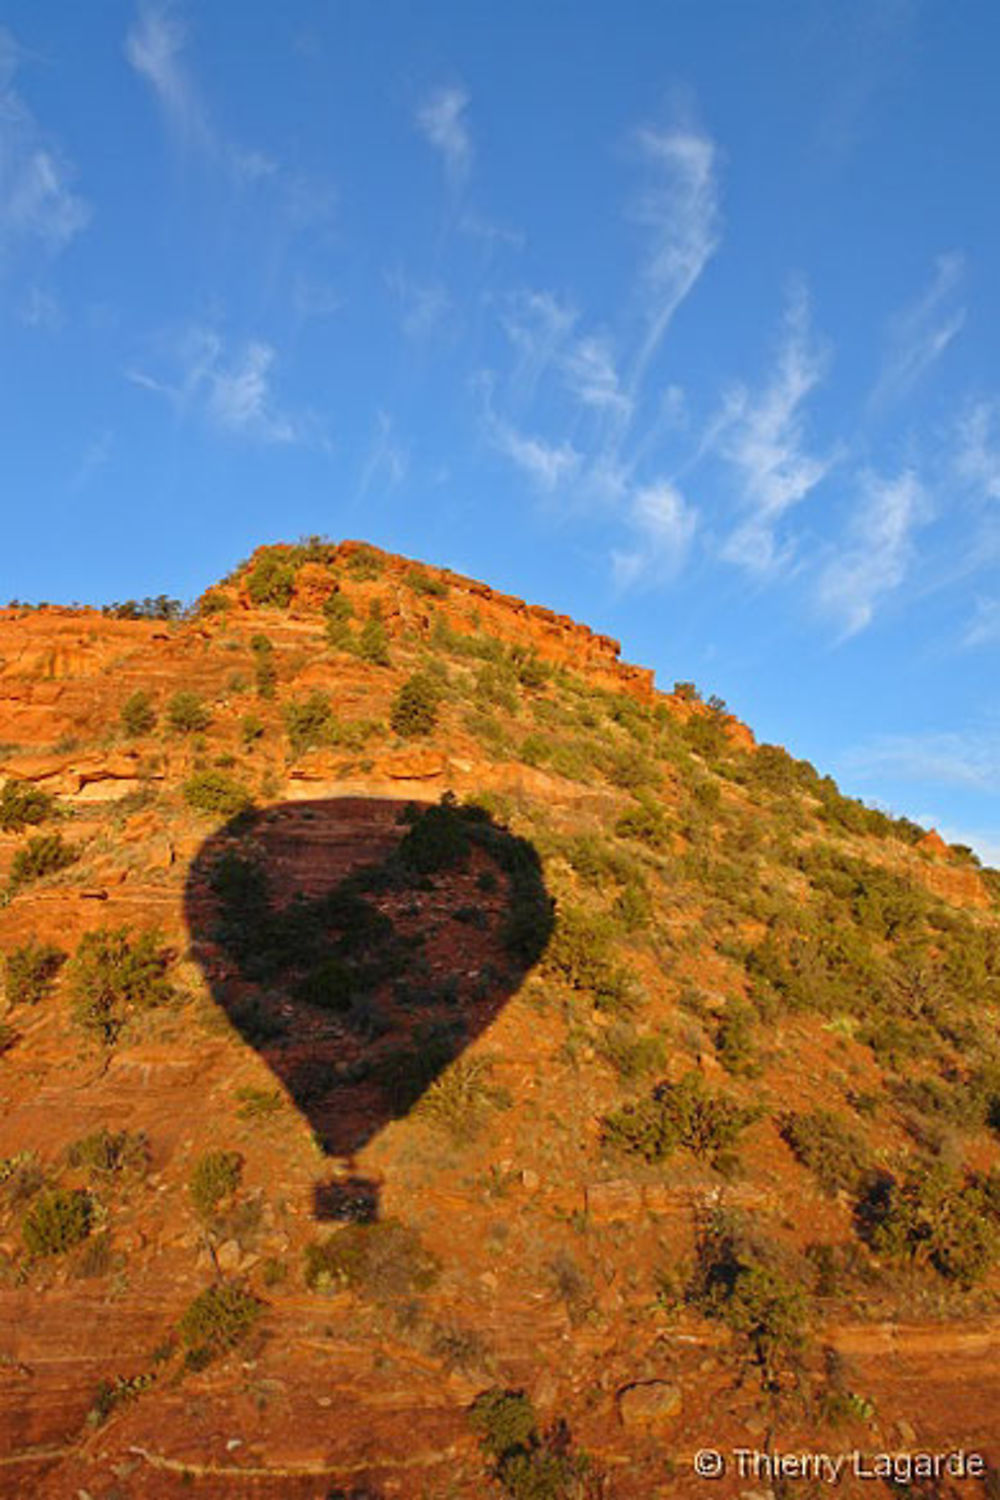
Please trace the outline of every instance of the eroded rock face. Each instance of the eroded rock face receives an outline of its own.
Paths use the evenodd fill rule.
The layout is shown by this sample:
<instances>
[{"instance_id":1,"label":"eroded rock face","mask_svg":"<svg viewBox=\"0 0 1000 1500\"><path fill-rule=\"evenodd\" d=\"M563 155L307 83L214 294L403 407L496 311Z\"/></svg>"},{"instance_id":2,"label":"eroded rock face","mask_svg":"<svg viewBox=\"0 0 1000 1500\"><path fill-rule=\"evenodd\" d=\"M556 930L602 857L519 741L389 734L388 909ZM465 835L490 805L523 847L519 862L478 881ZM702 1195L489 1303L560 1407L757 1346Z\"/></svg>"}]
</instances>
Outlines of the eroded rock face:
<instances>
[{"instance_id":1,"label":"eroded rock face","mask_svg":"<svg viewBox=\"0 0 1000 1500\"><path fill-rule=\"evenodd\" d=\"M379 579L361 586L362 598L378 601L389 632L404 628L428 630L436 618L461 635L481 632L537 653L543 660L585 672L593 681L631 694L642 701L651 701L654 694L653 671L620 661L621 643L565 616L494 589L487 584L444 569L421 567L421 572L447 592L430 604L402 582L416 567L412 560L347 540L336 547L337 560L349 561L362 548L377 556L381 572ZM292 612L304 618L321 609L335 586L328 568L316 563L305 563L297 570ZM240 611L254 610L245 575L224 595ZM259 548L250 563L281 549Z\"/></svg>"},{"instance_id":2,"label":"eroded rock face","mask_svg":"<svg viewBox=\"0 0 1000 1500\"><path fill-rule=\"evenodd\" d=\"M914 845L927 862L916 869L920 879L934 894L955 905L987 908L991 905L989 894L975 866L956 864L954 852L933 828Z\"/></svg>"}]
</instances>

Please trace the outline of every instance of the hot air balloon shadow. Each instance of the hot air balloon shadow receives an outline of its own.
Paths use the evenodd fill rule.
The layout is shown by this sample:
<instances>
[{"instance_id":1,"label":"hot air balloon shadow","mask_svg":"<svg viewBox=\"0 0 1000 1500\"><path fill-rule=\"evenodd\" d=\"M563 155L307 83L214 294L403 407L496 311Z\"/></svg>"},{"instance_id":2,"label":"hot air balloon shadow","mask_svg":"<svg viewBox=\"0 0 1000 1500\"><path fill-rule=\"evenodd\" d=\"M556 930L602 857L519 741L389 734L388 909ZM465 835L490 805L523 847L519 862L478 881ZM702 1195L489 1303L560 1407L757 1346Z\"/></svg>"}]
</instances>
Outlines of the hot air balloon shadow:
<instances>
[{"instance_id":1,"label":"hot air balloon shadow","mask_svg":"<svg viewBox=\"0 0 1000 1500\"><path fill-rule=\"evenodd\" d=\"M356 1155L387 1123L410 1113L430 1086L492 1022L545 951L553 926L553 902L546 892L537 850L480 809L445 797L438 805L359 797L290 802L240 814L208 838L191 864L184 901L193 948L209 979L214 997L240 1035L264 1058L338 1170L313 1190L317 1219L367 1221L379 1216L379 1184L357 1171Z\"/></svg>"}]
</instances>

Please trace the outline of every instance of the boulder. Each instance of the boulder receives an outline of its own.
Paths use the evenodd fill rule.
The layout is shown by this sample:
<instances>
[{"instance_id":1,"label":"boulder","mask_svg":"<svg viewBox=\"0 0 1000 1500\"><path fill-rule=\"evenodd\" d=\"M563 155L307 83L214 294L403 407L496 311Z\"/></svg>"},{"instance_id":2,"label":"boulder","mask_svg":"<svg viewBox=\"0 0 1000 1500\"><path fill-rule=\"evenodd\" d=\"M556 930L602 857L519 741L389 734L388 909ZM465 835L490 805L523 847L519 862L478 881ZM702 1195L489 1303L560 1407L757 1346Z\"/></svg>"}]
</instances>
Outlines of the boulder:
<instances>
[{"instance_id":1,"label":"boulder","mask_svg":"<svg viewBox=\"0 0 1000 1500\"><path fill-rule=\"evenodd\" d=\"M653 1432L672 1424L682 1409L683 1399L680 1386L669 1382L655 1380L631 1385L620 1389L617 1396L619 1416L623 1426L629 1430Z\"/></svg>"}]
</instances>

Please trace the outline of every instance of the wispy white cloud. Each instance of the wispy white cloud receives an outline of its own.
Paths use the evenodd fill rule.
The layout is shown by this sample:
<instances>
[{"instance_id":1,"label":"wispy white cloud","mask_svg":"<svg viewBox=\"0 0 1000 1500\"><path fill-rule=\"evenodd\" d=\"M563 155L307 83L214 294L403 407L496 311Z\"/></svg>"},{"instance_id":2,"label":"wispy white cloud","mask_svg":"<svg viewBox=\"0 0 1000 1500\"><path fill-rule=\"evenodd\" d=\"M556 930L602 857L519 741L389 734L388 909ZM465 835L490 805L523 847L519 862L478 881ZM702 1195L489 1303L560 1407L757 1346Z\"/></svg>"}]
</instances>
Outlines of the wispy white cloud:
<instances>
[{"instance_id":1,"label":"wispy white cloud","mask_svg":"<svg viewBox=\"0 0 1000 1500\"><path fill-rule=\"evenodd\" d=\"M894 316L889 325L887 350L883 366L869 403L871 410L878 410L907 395L928 369L944 352L961 330L966 320L966 309L955 301L964 273L964 258L958 251L938 256L933 281L918 299Z\"/></svg>"},{"instance_id":2,"label":"wispy white cloud","mask_svg":"<svg viewBox=\"0 0 1000 1500\"><path fill-rule=\"evenodd\" d=\"M292 282L291 298L293 310L298 317L305 319L317 319L329 317L340 311L344 304L344 299L334 286L320 279L297 275Z\"/></svg>"},{"instance_id":3,"label":"wispy white cloud","mask_svg":"<svg viewBox=\"0 0 1000 1500\"><path fill-rule=\"evenodd\" d=\"M259 150L247 149L222 139L212 121L203 98L184 56L188 31L170 0L141 0L135 22L127 33L124 48L127 60L153 91L173 132L184 148L198 153L226 170L235 181L250 184L277 173L276 162Z\"/></svg>"},{"instance_id":4,"label":"wispy white cloud","mask_svg":"<svg viewBox=\"0 0 1000 1500\"><path fill-rule=\"evenodd\" d=\"M609 341L602 337L590 335L576 340L566 350L561 361L564 377L570 390L581 404L594 410L609 414L625 422L630 418L633 403L623 389Z\"/></svg>"},{"instance_id":5,"label":"wispy white cloud","mask_svg":"<svg viewBox=\"0 0 1000 1500\"><path fill-rule=\"evenodd\" d=\"M521 403L532 400L542 378L564 348L577 319L577 311L550 292L523 289L511 293L505 298L500 312L500 324L517 353L517 358L509 378L509 387L514 398Z\"/></svg>"},{"instance_id":6,"label":"wispy white cloud","mask_svg":"<svg viewBox=\"0 0 1000 1500\"><path fill-rule=\"evenodd\" d=\"M809 61L821 86L814 104L819 130L819 145L839 165L859 148L872 131L876 116L872 106L888 98L890 86L909 70L916 28L912 25L920 10L919 0L878 0L860 7L839 7L829 18L835 20L836 38L834 45L828 18L813 34L817 50Z\"/></svg>"},{"instance_id":7,"label":"wispy white cloud","mask_svg":"<svg viewBox=\"0 0 1000 1500\"><path fill-rule=\"evenodd\" d=\"M1000 781L1000 734L986 730L932 731L920 733L882 735L848 752L841 760L843 767L854 774L864 776L894 776L905 780L946 785L982 788L995 793Z\"/></svg>"},{"instance_id":8,"label":"wispy white cloud","mask_svg":"<svg viewBox=\"0 0 1000 1500\"><path fill-rule=\"evenodd\" d=\"M554 443L537 436L524 433L507 421L487 410L486 429L492 445L527 475L537 488L546 492L553 492L568 478L579 471L582 460L582 454L569 442Z\"/></svg>"},{"instance_id":9,"label":"wispy white cloud","mask_svg":"<svg viewBox=\"0 0 1000 1500\"><path fill-rule=\"evenodd\" d=\"M995 644L1000 645L1000 598L981 598L976 600L974 614L965 631L962 640L962 645L968 648L975 648Z\"/></svg>"},{"instance_id":10,"label":"wispy white cloud","mask_svg":"<svg viewBox=\"0 0 1000 1500\"><path fill-rule=\"evenodd\" d=\"M132 67L152 88L175 130L187 141L214 150L214 139L200 98L183 60L187 31L170 6L144 3L139 6L138 16L125 39L125 55Z\"/></svg>"},{"instance_id":11,"label":"wispy white cloud","mask_svg":"<svg viewBox=\"0 0 1000 1500\"><path fill-rule=\"evenodd\" d=\"M458 188L465 182L471 170L474 153L472 141L466 118L469 96L462 87L442 87L433 92L416 112L417 126L432 146L441 153L449 180L454 188Z\"/></svg>"},{"instance_id":12,"label":"wispy white cloud","mask_svg":"<svg viewBox=\"0 0 1000 1500\"><path fill-rule=\"evenodd\" d=\"M71 189L73 170L56 145L48 138L13 85L22 54L11 33L0 27L0 272L22 257L39 255L49 258L56 257L87 224L91 215L90 206Z\"/></svg>"},{"instance_id":13,"label":"wispy white cloud","mask_svg":"<svg viewBox=\"0 0 1000 1500\"><path fill-rule=\"evenodd\" d=\"M915 471L906 470L889 480L869 471L861 476L861 498L850 527L847 543L841 553L828 563L819 580L818 601L822 610L841 621L844 638L857 633L872 622L877 601L903 583L913 550L912 533L917 526L929 518L929 499Z\"/></svg>"},{"instance_id":14,"label":"wispy white cloud","mask_svg":"<svg viewBox=\"0 0 1000 1500\"><path fill-rule=\"evenodd\" d=\"M297 436L295 423L274 409L270 387L270 371L275 359L275 350L264 342L251 342L234 361L226 366L218 365L209 373L207 395L209 414L224 428L233 432L257 435L269 442L292 442Z\"/></svg>"},{"instance_id":15,"label":"wispy white cloud","mask_svg":"<svg viewBox=\"0 0 1000 1500\"><path fill-rule=\"evenodd\" d=\"M685 390L679 384L673 383L666 386L661 399L661 419L668 428L675 430L681 430L687 427L690 420Z\"/></svg>"},{"instance_id":16,"label":"wispy white cloud","mask_svg":"<svg viewBox=\"0 0 1000 1500\"><path fill-rule=\"evenodd\" d=\"M1000 402L984 400L976 403L960 420L958 432L958 446L955 463L959 476L989 500L1000 500Z\"/></svg>"},{"instance_id":17,"label":"wispy white cloud","mask_svg":"<svg viewBox=\"0 0 1000 1500\"><path fill-rule=\"evenodd\" d=\"M789 509L803 501L825 477L835 459L813 455L806 446L803 404L824 375L828 355L810 336L807 297L799 290L791 300L775 370L763 390L755 394L743 386L731 391L708 439L708 446L716 448L738 473L747 517L726 539L721 555L753 572L766 573L788 558L776 544L776 526Z\"/></svg>"},{"instance_id":18,"label":"wispy white cloud","mask_svg":"<svg viewBox=\"0 0 1000 1500\"><path fill-rule=\"evenodd\" d=\"M658 130L646 127L637 133L638 147L650 177L633 210L634 217L648 232L650 246L642 272L642 295L645 331L632 373L631 390L636 393L676 311L695 286L719 244L719 195L717 174L718 152L710 137L693 129Z\"/></svg>"},{"instance_id":19,"label":"wispy white cloud","mask_svg":"<svg viewBox=\"0 0 1000 1500\"><path fill-rule=\"evenodd\" d=\"M269 164L268 170L259 172L259 176L274 177L282 220L291 232L298 234L311 230L329 233L336 214L338 195L330 181L316 174L297 170L278 173L278 168L266 157L261 159Z\"/></svg>"},{"instance_id":20,"label":"wispy white cloud","mask_svg":"<svg viewBox=\"0 0 1000 1500\"><path fill-rule=\"evenodd\" d=\"M272 370L277 351L265 341L250 340L234 355L227 350L221 337L213 329L193 328L181 339L175 352L180 373L175 380L163 380L136 368L125 372L132 383L166 397L182 415L197 410L217 430L270 443L287 444L318 436L315 422L308 418L293 418L276 406L272 390Z\"/></svg>"},{"instance_id":21,"label":"wispy white cloud","mask_svg":"<svg viewBox=\"0 0 1000 1500\"><path fill-rule=\"evenodd\" d=\"M472 238L481 240L489 247L500 245L516 250L522 249L526 238L522 232L494 222L477 213L467 212L462 215L458 225L460 231Z\"/></svg>"},{"instance_id":22,"label":"wispy white cloud","mask_svg":"<svg viewBox=\"0 0 1000 1500\"><path fill-rule=\"evenodd\" d=\"M51 332L57 330L62 324L62 313L58 302L52 293L37 286L30 287L18 310L19 320L26 326L45 330Z\"/></svg>"},{"instance_id":23,"label":"wispy white cloud","mask_svg":"<svg viewBox=\"0 0 1000 1500\"><path fill-rule=\"evenodd\" d=\"M451 300L444 286L439 283L419 283L398 269L386 275L386 285L401 307L401 329L408 338L417 340L429 337L439 331L449 312Z\"/></svg>"},{"instance_id":24,"label":"wispy white cloud","mask_svg":"<svg viewBox=\"0 0 1000 1500\"><path fill-rule=\"evenodd\" d=\"M675 575L687 556L697 525L697 513L672 482L660 481L640 488L631 497L627 511L627 523L636 535L636 544L628 550L612 550L612 564L615 583L622 588L630 587L644 577L656 582Z\"/></svg>"},{"instance_id":25,"label":"wispy white cloud","mask_svg":"<svg viewBox=\"0 0 1000 1500\"><path fill-rule=\"evenodd\" d=\"M357 499L363 499L376 484L384 490L395 488L405 477L409 461L408 453L395 437L392 419L387 412L380 410L377 414L375 435L360 475L356 495Z\"/></svg>"},{"instance_id":26,"label":"wispy white cloud","mask_svg":"<svg viewBox=\"0 0 1000 1500\"><path fill-rule=\"evenodd\" d=\"M70 488L76 492L85 488L96 474L107 465L113 452L114 436L110 429L106 429L93 438L86 446L70 482Z\"/></svg>"},{"instance_id":27,"label":"wispy white cloud","mask_svg":"<svg viewBox=\"0 0 1000 1500\"><path fill-rule=\"evenodd\" d=\"M575 308L549 291L521 290L507 295L500 314L500 323L518 355L509 379L510 394L521 404L532 399L546 374L554 371L577 403L592 412L628 421L633 407L617 367L611 341L606 334L575 334L579 316Z\"/></svg>"}]
</instances>

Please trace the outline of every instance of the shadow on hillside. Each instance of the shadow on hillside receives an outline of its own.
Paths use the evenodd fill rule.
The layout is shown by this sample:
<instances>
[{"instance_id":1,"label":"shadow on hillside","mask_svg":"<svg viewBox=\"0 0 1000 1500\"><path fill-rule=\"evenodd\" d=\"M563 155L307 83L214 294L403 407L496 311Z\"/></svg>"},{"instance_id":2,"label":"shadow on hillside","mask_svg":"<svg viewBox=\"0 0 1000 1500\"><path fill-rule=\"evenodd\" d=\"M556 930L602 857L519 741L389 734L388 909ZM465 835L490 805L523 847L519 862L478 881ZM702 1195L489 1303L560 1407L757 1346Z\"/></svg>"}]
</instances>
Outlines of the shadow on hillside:
<instances>
[{"instance_id":1,"label":"shadow on hillside","mask_svg":"<svg viewBox=\"0 0 1000 1500\"><path fill-rule=\"evenodd\" d=\"M238 816L206 840L190 867L185 900L191 939L217 1001L241 1035L262 1055L339 1170L316 1188L314 1208L318 1219L366 1221L378 1218L378 1186L357 1172L355 1155L389 1121L409 1114L440 1075L490 1024L545 950L554 922L535 847L497 824L481 809L353 797L289 803ZM444 1100L438 1089L438 1110L474 1108L476 1091L455 1090ZM246 1098L243 1109L267 1111L267 1098Z\"/></svg>"}]
</instances>

